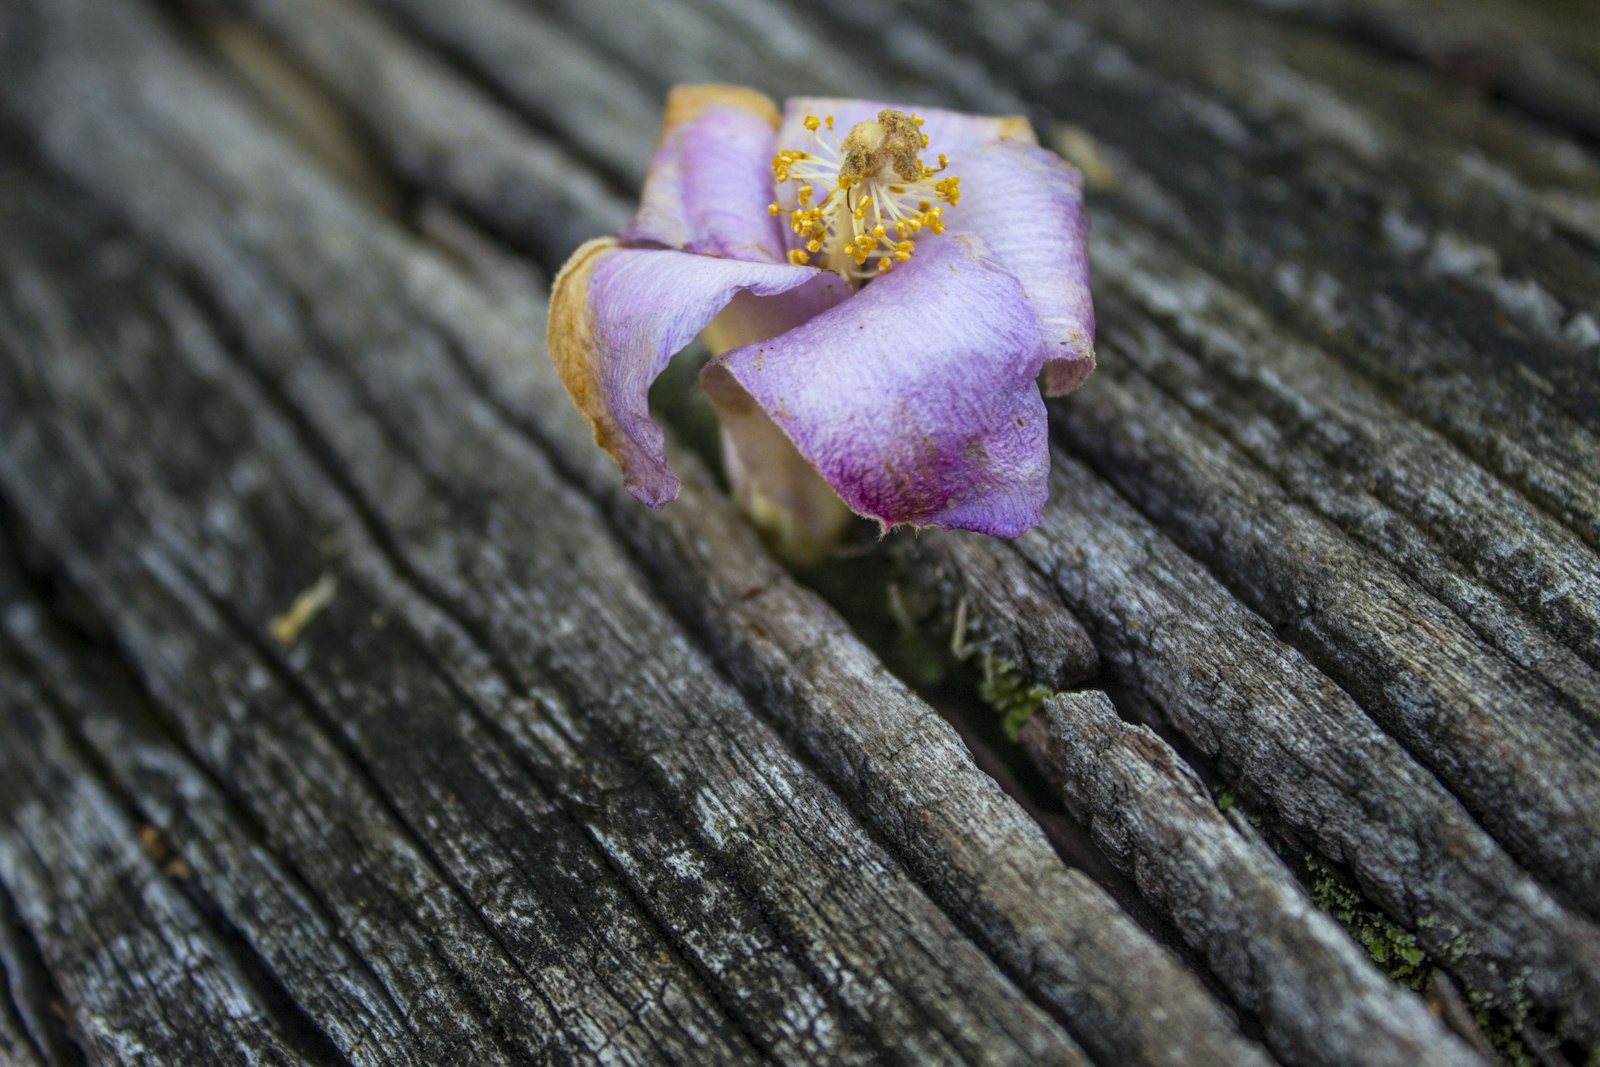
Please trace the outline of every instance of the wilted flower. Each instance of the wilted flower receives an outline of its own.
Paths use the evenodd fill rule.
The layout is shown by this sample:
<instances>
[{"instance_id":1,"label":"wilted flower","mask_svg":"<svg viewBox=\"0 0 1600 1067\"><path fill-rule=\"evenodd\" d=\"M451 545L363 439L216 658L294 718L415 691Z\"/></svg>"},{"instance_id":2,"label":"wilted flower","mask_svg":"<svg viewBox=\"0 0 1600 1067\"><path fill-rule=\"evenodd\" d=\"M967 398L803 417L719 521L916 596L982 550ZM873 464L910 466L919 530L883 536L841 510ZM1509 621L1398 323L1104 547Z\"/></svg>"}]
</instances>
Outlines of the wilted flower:
<instances>
[{"instance_id":1,"label":"wilted flower","mask_svg":"<svg viewBox=\"0 0 1600 1067\"><path fill-rule=\"evenodd\" d=\"M673 89L636 218L619 235L582 245L557 277L552 296L549 347L563 381L637 498L657 508L676 496L679 484L666 463L663 434L648 416L648 389L673 355L703 331L715 354L701 380L720 417L728 473L745 511L794 555L828 542L849 510L882 524L951 527L1013 537L1037 523L1048 490L1047 419L1036 379L1050 396L1069 392L1093 370L1093 315L1089 292L1081 179L1078 172L1039 146L1025 119L986 117L858 100L793 98L782 114L767 97L746 89L706 84Z\"/></svg>"}]
</instances>

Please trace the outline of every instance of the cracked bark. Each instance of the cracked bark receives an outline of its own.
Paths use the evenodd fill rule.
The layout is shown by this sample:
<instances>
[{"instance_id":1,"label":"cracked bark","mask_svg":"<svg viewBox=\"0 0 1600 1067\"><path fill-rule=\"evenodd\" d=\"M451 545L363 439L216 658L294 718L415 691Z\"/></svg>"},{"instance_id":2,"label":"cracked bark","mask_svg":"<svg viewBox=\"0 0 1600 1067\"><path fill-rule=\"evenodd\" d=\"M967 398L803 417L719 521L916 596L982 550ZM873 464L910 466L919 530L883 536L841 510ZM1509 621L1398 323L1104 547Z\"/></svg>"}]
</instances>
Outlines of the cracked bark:
<instances>
[{"instance_id":1,"label":"cracked bark","mask_svg":"<svg viewBox=\"0 0 1600 1067\"><path fill-rule=\"evenodd\" d=\"M1307 23L1208 0L1157 7L1088 2L964 26L957 5L925 5L871 57L780 4L460 4L269 0L117 0L97 22L84 3L17 3L0 15L14 156L1 174L0 496L28 563L5 558L1 642L17 677L4 744L95 801L73 811L17 775L3 880L83 1036L39 1022L37 985L0 1013L0 1039L46 1061L131 1058L134 1047L244 1059L721 1061L1265 1061L1270 1054L1298 1063L1472 1058L1315 913L1248 827L1216 815L1174 754L1083 696L1029 725L1029 746L1186 954L1164 948L1084 873L1064 867L1033 820L974 765L955 730L890 674L841 617L769 559L693 456L675 453L685 495L661 516L634 506L527 341L543 333L539 271L625 214L665 83L718 76L781 91L816 89L1066 115L1098 135L1115 175L1094 234L1107 370L1055 418L1062 453L1046 527L1010 547L952 535L896 539L881 560L985 652L1050 690L1097 682L1171 734L1207 776L1239 785L1284 840L1339 864L1462 980L1582 1044L1596 1040L1600 945L1584 891L1595 869L1590 748L1597 719L1592 384L1584 373L1596 166L1557 141ZM33 831L83 815L82 835L163 904L158 916L72 911L58 887L89 895L82 856ZM289 648L266 625L324 573L335 598ZM1455 658L1369 630L1378 603L1447 637ZM154 1006L138 998L192 963L204 980ZM1263 286L1258 264L1298 248Z\"/></svg>"}]
</instances>

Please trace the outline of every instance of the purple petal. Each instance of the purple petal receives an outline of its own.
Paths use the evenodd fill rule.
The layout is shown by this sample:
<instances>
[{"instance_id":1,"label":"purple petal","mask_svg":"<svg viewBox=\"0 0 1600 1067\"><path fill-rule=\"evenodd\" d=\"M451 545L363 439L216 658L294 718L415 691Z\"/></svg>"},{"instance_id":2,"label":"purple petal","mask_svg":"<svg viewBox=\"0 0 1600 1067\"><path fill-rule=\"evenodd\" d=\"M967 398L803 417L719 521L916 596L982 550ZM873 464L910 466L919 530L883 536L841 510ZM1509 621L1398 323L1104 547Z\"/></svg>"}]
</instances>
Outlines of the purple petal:
<instances>
[{"instance_id":1,"label":"purple petal","mask_svg":"<svg viewBox=\"0 0 1600 1067\"><path fill-rule=\"evenodd\" d=\"M721 421L725 475L742 511L784 558L797 562L817 562L829 551L852 516L831 486L797 450L789 439L730 375L703 376L702 380ZM767 298L739 292L701 336L713 355L776 337L815 316L850 292L843 286L838 293L818 287L806 287Z\"/></svg>"},{"instance_id":2,"label":"purple petal","mask_svg":"<svg viewBox=\"0 0 1600 1067\"><path fill-rule=\"evenodd\" d=\"M923 131L928 137L929 166L940 152L948 154L953 161L974 145L1000 140L1015 140L1033 145L1037 139L1027 119L1022 116L987 116L880 101L809 97L786 99L782 124L778 127L777 148L806 149L813 143L812 135L803 125L806 116L834 117L834 131L841 140L856 122L877 118L879 110L892 109L915 115L924 120ZM952 166L951 173L960 173Z\"/></svg>"},{"instance_id":3,"label":"purple petal","mask_svg":"<svg viewBox=\"0 0 1600 1067\"><path fill-rule=\"evenodd\" d=\"M740 291L765 296L808 289L812 308L821 310L842 298L848 290L837 276L813 268L716 258L672 250L623 248L609 238L590 241L576 251L556 279L551 298L548 346L562 382L594 429L597 443L617 459L629 492L654 508L675 498L680 484L667 465L663 433L648 415L648 390L674 354L690 342Z\"/></svg>"},{"instance_id":4,"label":"purple petal","mask_svg":"<svg viewBox=\"0 0 1600 1067\"><path fill-rule=\"evenodd\" d=\"M779 221L766 211L773 198L772 161L778 115L776 105L764 95L748 89L721 85L687 85L675 87L668 96L661 134L646 175L640 210L619 236L629 243L650 243L716 256L766 262L782 262L786 249Z\"/></svg>"},{"instance_id":5,"label":"purple petal","mask_svg":"<svg viewBox=\"0 0 1600 1067\"><path fill-rule=\"evenodd\" d=\"M961 179L959 204L945 211L946 232L975 235L989 255L1019 280L1037 316L1045 351L1045 389L1052 397L1072 391L1093 370L1095 321L1091 299L1081 174L1045 149L1015 141L978 146L951 162L950 171Z\"/></svg>"},{"instance_id":6,"label":"purple petal","mask_svg":"<svg viewBox=\"0 0 1600 1067\"><path fill-rule=\"evenodd\" d=\"M854 517L835 491L745 390L726 372L703 373L702 382L720 417L724 470L739 508L784 558L803 563L819 562L836 545L839 534Z\"/></svg>"},{"instance_id":7,"label":"purple petal","mask_svg":"<svg viewBox=\"0 0 1600 1067\"><path fill-rule=\"evenodd\" d=\"M1035 318L1014 278L978 255L967 241L954 239L928 242L916 255L838 306L774 339L733 350L709 364L703 376L714 401L725 407L729 377L757 402L854 511L883 523L965 528L1001 536L1015 536L1037 523L1045 499L1048 458L1045 411L1035 382L1040 366L1040 341ZM747 441L735 440L746 468Z\"/></svg>"}]
</instances>

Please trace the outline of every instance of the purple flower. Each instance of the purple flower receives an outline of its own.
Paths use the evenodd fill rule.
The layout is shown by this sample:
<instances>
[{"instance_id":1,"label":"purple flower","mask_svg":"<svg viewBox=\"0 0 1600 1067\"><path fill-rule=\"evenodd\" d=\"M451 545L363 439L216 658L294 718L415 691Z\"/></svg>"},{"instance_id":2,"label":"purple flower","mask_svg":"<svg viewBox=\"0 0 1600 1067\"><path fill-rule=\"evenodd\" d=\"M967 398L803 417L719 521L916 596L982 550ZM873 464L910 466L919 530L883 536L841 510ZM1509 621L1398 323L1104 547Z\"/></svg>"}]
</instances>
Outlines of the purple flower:
<instances>
[{"instance_id":1,"label":"purple flower","mask_svg":"<svg viewBox=\"0 0 1600 1067\"><path fill-rule=\"evenodd\" d=\"M715 354L701 378L722 421L725 458L737 495L759 524L805 542L827 537L843 504L880 524L964 528L1009 538L1037 524L1045 498L1049 459L1045 409L1039 391L1058 396L1078 386L1095 366L1081 176L1041 147L1025 119L986 117L858 100L793 98L782 113L761 93L707 84L673 89L636 218L619 235L582 245L558 276L552 294L549 347L561 378L638 499L656 508L676 497L679 483L667 465L663 434L649 417L647 392L673 355L704 331Z\"/></svg>"}]
</instances>

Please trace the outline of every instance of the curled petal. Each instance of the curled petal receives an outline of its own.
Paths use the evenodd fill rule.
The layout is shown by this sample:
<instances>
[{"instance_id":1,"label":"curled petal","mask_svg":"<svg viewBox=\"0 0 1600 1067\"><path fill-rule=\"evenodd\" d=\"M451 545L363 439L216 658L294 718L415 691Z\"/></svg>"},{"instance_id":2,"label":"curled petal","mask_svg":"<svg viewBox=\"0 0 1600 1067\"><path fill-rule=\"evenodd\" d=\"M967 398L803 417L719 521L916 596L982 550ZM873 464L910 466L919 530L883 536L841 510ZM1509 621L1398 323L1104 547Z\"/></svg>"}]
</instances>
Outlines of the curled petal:
<instances>
[{"instance_id":1,"label":"curled petal","mask_svg":"<svg viewBox=\"0 0 1600 1067\"><path fill-rule=\"evenodd\" d=\"M806 116L833 116L835 133L842 139L855 123L876 118L879 110L890 109L916 115L924 120L922 130L929 138L928 151L934 155L943 152L956 160L973 145L1000 140L1013 140L1035 145L1038 139L1025 116L987 116L887 102L838 98L796 97L787 99L776 142L779 148L805 148L812 143L812 134L803 126ZM960 173L953 165L951 173Z\"/></svg>"},{"instance_id":2,"label":"curled petal","mask_svg":"<svg viewBox=\"0 0 1600 1067\"><path fill-rule=\"evenodd\" d=\"M646 175L640 210L619 236L629 243L651 243L708 255L776 263L784 259L785 246L779 222L766 211L773 198L771 163L779 114L772 100L753 90L723 85L683 85L670 91L660 136Z\"/></svg>"},{"instance_id":3,"label":"curled petal","mask_svg":"<svg viewBox=\"0 0 1600 1067\"><path fill-rule=\"evenodd\" d=\"M1019 280L1037 316L1044 346L1046 392L1054 397L1071 391L1094 369L1094 314L1091 302L1082 179L1078 171L1047 150L1015 141L978 146L960 158L962 200L945 214L947 232L972 234L998 263Z\"/></svg>"},{"instance_id":4,"label":"curled petal","mask_svg":"<svg viewBox=\"0 0 1600 1067\"><path fill-rule=\"evenodd\" d=\"M721 427L724 468L733 494L742 511L780 557L794 563L811 564L824 560L854 517L833 488L799 452L785 434L729 374L712 372L701 379L718 412Z\"/></svg>"},{"instance_id":5,"label":"curled petal","mask_svg":"<svg viewBox=\"0 0 1600 1067\"><path fill-rule=\"evenodd\" d=\"M810 565L826 557L852 516L833 489L800 453L770 418L729 375L703 376L703 384L717 411L722 429L724 469L734 496L742 510L779 555L792 562ZM740 292L701 335L713 357L742 346L768 340L801 324L832 305L818 306L817 290L803 288L765 298Z\"/></svg>"},{"instance_id":6,"label":"curled petal","mask_svg":"<svg viewBox=\"0 0 1600 1067\"><path fill-rule=\"evenodd\" d=\"M750 396L854 511L881 523L963 528L1012 537L1037 523L1045 498L1048 463L1045 410L1036 385L1041 348L1036 321L1016 281L961 239L934 242L848 300L774 339L737 348L710 362L702 376L746 469L756 469L760 441L740 439L735 387Z\"/></svg>"},{"instance_id":7,"label":"curled petal","mask_svg":"<svg viewBox=\"0 0 1600 1067\"><path fill-rule=\"evenodd\" d=\"M672 357L704 329L738 292L769 296L803 290L791 298L812 314L842 299L847 290L836 276L813 268L715 258L667 249L632 249L606 237L583 244L559 273L552 290L547 343L560 378L595 431L596 442L619 462L627 489L645 503L657 508L676 497L680 484L667 465L662 431L648 415L648 390Z\"/></svg>"},{"instance_id":8,"label":"curled petal","mask_svg":"<svg viewBox=\"0 0 1600 1067\"><path fill-rule=\"evenodd\" d=\"M804 287L768 296L747 291L736 294L705 330L702 338L713 357L735 348L772 338L806 321L830 307L849 294L848 286L840 284L823 287Z\"/></svg>"}]
</instances>

